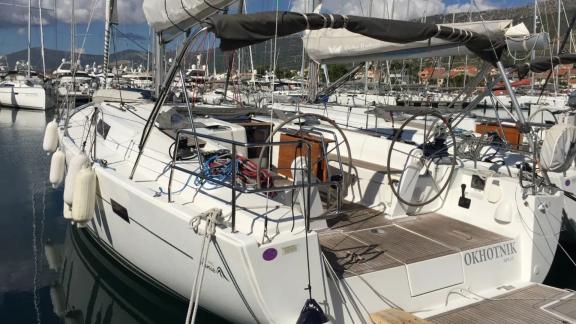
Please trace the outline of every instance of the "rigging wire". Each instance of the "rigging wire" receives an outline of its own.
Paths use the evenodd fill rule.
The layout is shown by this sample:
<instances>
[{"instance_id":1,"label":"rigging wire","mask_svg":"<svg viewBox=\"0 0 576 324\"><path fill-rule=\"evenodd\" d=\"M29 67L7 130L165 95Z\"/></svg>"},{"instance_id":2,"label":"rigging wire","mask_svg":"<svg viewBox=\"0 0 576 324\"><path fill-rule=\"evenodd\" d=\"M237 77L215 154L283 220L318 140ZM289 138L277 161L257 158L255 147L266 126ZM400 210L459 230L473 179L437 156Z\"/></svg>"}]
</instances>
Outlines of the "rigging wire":
<instances>
[{"instance_id":1,"label":"rigging wire","mask_svg":"<svg viewBox=\"0 0 576 324\"><path fill-rule=\"evenodd\" d=\"M86 40L90 29L93 18L97 4L99 3L99 0L93 0L92 5L92 6L88 22L86 28L82 43L81 48L84 49ZM80 60L82 55L84 51L80 51L77 58L78 62ZM71 62L72 64L75 62Z\"/></svg>"}]
</instances>

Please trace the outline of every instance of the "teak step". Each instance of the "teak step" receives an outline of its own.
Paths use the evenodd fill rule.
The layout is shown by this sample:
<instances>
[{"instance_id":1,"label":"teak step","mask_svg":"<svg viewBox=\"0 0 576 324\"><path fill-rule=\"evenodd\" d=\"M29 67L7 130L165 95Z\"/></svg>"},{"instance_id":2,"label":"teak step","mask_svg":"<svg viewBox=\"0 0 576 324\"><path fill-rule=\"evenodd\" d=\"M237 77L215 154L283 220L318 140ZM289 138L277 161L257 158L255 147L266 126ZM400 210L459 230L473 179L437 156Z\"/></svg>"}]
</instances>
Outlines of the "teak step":
<instances>
[{"instance_id":1,"label":"teak step","mask_svg":"<svg viewBox=\"0 0 576 324\"><path fill-rule=\"evenodd\" d=\"M532 285L522 288L513 291L441 314L428 318L433 323L443 324L460 323L476 323L489 324L512 323L545 323L549 324L558 323L575 323L576 308L575 297L573 292L568 291L540 284L532 284Z\"/></svg>"},{"instance_id":2,"label":"teak step","mask_svg":"<svg viewBox=\"0 0 576 324\"><path fill-rule=\"evenodd\" d=\"M396 308L392 308L370 314L371 321L375 324L429 324L431 323L418 317L412 314Z\"/></svg>"}]
</instances>

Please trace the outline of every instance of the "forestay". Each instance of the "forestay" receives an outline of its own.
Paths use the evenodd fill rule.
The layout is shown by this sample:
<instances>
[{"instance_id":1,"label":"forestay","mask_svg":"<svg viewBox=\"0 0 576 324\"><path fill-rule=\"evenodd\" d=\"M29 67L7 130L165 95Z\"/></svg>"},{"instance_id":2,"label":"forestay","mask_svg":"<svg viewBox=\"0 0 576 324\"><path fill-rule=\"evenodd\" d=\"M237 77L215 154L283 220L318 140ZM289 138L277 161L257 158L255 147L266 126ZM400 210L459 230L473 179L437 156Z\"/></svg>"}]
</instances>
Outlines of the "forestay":
<instances>
[{"instance_id":1,"label":"forestay","mask_svg":"<svg viewBox=\"0 0 576 324\"><path fill-rule=\"evenodd\" d=\"M164 42L168 42L177 36L209 16L218 12L237 1L235 0L143 0L143 10L148 23L155 31L160 34Z\"/></svg>"}]
</instances>

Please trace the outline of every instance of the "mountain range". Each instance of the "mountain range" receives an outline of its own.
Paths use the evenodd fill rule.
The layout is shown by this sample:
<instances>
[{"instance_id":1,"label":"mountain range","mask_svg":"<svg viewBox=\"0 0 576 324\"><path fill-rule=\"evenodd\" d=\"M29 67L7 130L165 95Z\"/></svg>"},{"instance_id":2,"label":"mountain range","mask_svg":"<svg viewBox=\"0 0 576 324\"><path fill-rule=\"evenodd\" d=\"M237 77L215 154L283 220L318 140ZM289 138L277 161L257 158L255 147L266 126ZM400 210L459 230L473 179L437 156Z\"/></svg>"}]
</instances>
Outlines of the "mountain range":
<instances>
[{"instance_id":1,"label":"mountain range","mask_svg":"<svg viewBox=\"0 0 576 324\"><path fill-rule=\"evenodd\" d=\"M110 60L111 64L124 64L124 65L132 63L136 66L141 64L146 67L147 57L147 53L142 51L133 50L130 49L110 54ZM54 70L59 66L63 59L69 60L70 55L68 51L49 49L45 49L45 60L47 73ZM27 61L27 49L26 49L5 55L7 59L9 67L12 69L17 61ZM79 57L82 65L97 63L97 65L102 64L103 60L103 55L91 54L83 54ZM41 48L31 48L31 63L39 73L42 68Z\"/></svg>"},{"instance_id":2,"label":"mountain range","mask_svg":"<svg viewBox=\"0 0 576 324\"><path fill-rule=\"evenodd\" d=\"M270 41L254 45L252 49L254 68L263 69L270 69L274 60L272 53L275 47L278 48L276 62L277 68L290 69L299 69L301 65L302 51L302 39L297 35L278 39L276 46ZM497 9L470 13L466 12L426 17L426 22L437 23L507 19L513 20L515 24L523 22L531 31L534 27L534 6L524 6L522 7ZM557 0L549 0L544 2L539 2L540 16L538 30L547 30L554 39L556 33L556 24ZM110 58L111 64L147 65L148 52L130 49L111 54ZM48 72L55 70L63 59L69 57L69 52L51 49L45 49L46 68ZM81 64L102 64L104 55L92 54L82 54L81 59ZM228 65L228 55L217 50L216 55L216 69L220 72L226 69ZM9 65L13 66L17 60L27 60L27 49L6 55ZM32 48L31 53L32 64L37 70L41 69L40 48ZM576 1L563 1L568 19L576 13ZM241 55L242 70L246 70L250 62L248 50L244 49ZM193 62L195 54L190 53L187 57L186 62ZM566 28L566 21L563 21L562 33ZM214 62L209 62L211 70Z\"/></svg>"}]
</instances>

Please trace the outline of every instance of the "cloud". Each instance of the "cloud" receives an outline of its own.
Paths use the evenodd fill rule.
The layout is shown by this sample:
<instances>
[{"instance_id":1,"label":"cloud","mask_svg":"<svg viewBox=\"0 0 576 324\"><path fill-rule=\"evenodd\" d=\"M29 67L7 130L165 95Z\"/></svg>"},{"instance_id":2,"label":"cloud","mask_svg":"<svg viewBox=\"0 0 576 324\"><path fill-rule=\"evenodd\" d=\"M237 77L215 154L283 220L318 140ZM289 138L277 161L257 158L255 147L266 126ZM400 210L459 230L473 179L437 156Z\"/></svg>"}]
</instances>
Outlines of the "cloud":
<instances>
[{"instance_id":1,"label":"cloud","mask_svg":"<svg viewBox=\"0 0 576 324\"><path fill-rule=\"evenodd\" d=\"M506 4L498 5L495 4L489 0L474 0L474 4L470 3L462 4L456 4L450 5L445 8L447 13L469 12L482 11L495 9L506 6L504 5Z\"/></svg>"},{"instance_id":2,"label":"cloud","mask_svg":"<svg viewBox=\"0 0 576 324\"><path fill-rule=\"evenodd\" d=\"M478 11L499 8L489 0L474 0L474 5L467 1L463 4L452 4L448 5L444 0L406 0L384 1L359 0L355 1L345 0L325 0L322 7L322 11L332 12L346 14L367 16L371 15L375 17L404 20L439 14L458 12ZM306 11L306 5L312 0L293 0L291 10L302 12Z\"/></svg>"},{"instance_id":3,"label":"cloud","mask_svg":"<svg viewBox=\"0 0 576 324\"><path fill-rule=\"evenodd\" d=\"M40 22L37 8L42 2L43 12L43 23L46 24L54 23L56 20L67 23L71 23L72 11L72 1L74 1L75 12L74 16L77 24L83 24L88 23L92 14L92 21L103 21L105 18L105 0L32 0L32 24L37 26ZM0 5L0 26L21 26L28 24L28 0L13 0ZM119 24L127 24L144 23L146 22L142 9L142 0L123 0L117 1ZM56 11L54 9L56 3Z\"/></svg>"}]
</instances>

